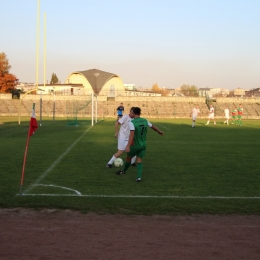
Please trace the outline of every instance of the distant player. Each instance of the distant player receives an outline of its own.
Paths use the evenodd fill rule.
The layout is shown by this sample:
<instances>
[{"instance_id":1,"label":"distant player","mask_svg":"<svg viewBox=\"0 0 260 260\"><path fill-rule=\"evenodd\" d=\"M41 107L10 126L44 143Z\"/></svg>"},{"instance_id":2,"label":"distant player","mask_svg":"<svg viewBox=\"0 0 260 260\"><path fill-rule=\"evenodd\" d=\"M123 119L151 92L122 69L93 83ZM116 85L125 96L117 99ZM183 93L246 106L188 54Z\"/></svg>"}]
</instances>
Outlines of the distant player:
<instances>
[{"instance_id":1,"label":"distant player","mask_svg":"<svg viewBox=\"0 0 260 260\"><path fill-rule=\"evenodd\" d=\"M239 104L239 107L237 109L237 123L240 127L242 124L242 118L243 112L243 108L242 104Z\"/></svg>"},{"instance_id":2,"label":"distant player","mask_svg":"<svg viewBox=\"0 0 260 260\"><path fill-rule=\"evenodd\" d=\"M227 105L224 111L224 115L226 120L225 119L224 124L230 125L229 124L230 112L228 107Z\"/></svg>"},{"instance_id":3,"label":"distant player","mask_svg":"<svg viewBox=\"0 0 260 260\"><path fill-rule=\"evenodd\" d=\"M232 113L232 123L230 124L236 124L237 122L237 110L238 109L234 108L231 113Z\"/></svg>"},{"instance_id":4,"label":"distant player","mask_svg":"<svg viewBox=\"0 0 260 260\"><path fill-rule=\"evenodd\" d=\"M210 106L209 114L208 119L208 120L206 124L207 126L209 124L210 120L213 120L215 126L216 124L214 117L214 108L211 104Z\"/></svg>"},{"instance_id":5,"label":"distant player","mask_svg":"<svg viewBox=\"0 0 260 260\"><path fill-rule=\"evenodd\" d=\"M192 110L190 115L192 118L192 128L195 128L195 124L196 120L197 117L200 112L199 107L198 109L198 105L196 105Z\"/></svg>"},{"instance_id":6,"label":"distant player","mask_svg":"<svg viewBox=\"0 0 260 260\"><path fill-rule=\"evenodd\" d=\"M117 111L118 117L117 116L118 119L122 117L123 116L124 108L123 103L121 103L119 107L118 105Z\"/></svg>"}]
</instances>

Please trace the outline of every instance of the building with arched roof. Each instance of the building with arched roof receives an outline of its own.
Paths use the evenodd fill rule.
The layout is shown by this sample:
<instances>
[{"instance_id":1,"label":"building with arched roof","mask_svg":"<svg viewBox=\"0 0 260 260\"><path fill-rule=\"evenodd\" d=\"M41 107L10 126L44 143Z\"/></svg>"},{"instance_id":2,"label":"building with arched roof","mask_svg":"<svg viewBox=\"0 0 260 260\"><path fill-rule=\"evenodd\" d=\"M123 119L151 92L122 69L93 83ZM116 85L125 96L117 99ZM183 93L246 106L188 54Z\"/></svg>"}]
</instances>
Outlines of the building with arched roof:
<instances>
[{"instance_id":1,"label":"building with arched roof","mask_svg":"<svg viewBox=\"0 0 260 260\"><path fill-rule=\"evenodd\" d=\"M118 75L96 69L91 69L89 70L81 71L77 71L70 74L67 78L65 82L65 84L82 84L83 86L83 92L88 95L93 93L97 95L104 95L110 97L114 97L120 95L124 95L125 93L125 88L121 79Z\"/></svg>"}]
</instances>

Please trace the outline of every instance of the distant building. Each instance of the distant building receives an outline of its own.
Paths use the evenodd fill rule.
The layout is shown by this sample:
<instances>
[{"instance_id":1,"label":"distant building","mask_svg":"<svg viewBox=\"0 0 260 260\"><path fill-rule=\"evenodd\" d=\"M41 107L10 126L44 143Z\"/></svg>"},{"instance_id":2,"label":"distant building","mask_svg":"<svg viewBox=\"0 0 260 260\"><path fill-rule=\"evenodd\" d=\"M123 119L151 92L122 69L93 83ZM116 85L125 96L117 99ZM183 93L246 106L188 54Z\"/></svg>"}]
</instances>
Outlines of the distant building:
<instances>
[{"instance_id":1,"label":"distant building","mask_svg":"<svg viewBox=\"0 0 260 260\"><path fill-rule=\"evenodd\" d=\"M199 88L198 90L200 98L201 97L211 96L210 95L211 88L205 87L207 88Z\"/></svg>"},{"instance_id":2,"label":"distant building","mask_svg":"<svg viewBox=\"0 0 260 260\"><path fill-rule=\"evenodd\" d=\"M238 89L234 89L234 96L241 96L239 97L245 96L245 90L240 88L236 88Z\"/></svg>"},{"instance_id":3,"label":"distant building","mask_svg":"<svg viewBox=\"0 0 260 260\"><path fill-rule=\"evenodd\" d=\"M83 86L83 90L84 94L89 94L94 93L97 95L104 95L110 97L114 97L117 95L125 93L125 88L121 79L118 75L96 69L91 69L89 70L72 72L67 78L65 82L67 84L82 84Z\"/></svg>"},{"instance_id":4,"label":"distant building","mask_svg":"<svg viewBox=\"0 0 260 260\"><path fill-rule=\"evenodd\" d=\"M206 87L208 88L199 88L199 95L200 97L204 97L209 96L207 97L221 96L225 97L228 96L230 91L228 89L218 88L210 88Z\"/></svg>"},{"instance_id":5,"label":"distant building","mask_svg":"<svg viewBox=\"0 0 260 260\"><path fill-rule=\"evenodd\" d=\"M251 97L260 97L260 88L256 88L254 89L250 89L252 90L245 91L245 95Z\"/></svg>"},{"instance_id":6,"label":"distant building","mask_svg":"<svg viewBox=\"0 0 260 260\"><path fill-rule=\"evenodd\" d=\"M84 86L81 84L42 84L38 84L38 90L35 92L38 94L48 95L52 94L63 95L82 95L83 93Z\"/></svg>"},{"instance_id":7,"label":"distant building","mask_svg":"<svg viewBox=\"0 0 260 260\"><path fill-rule=\"evenodd\" d=\"M124 84L125 90L128 91L137 91L137 88L135 84Z\"/></svg>"},{"instance_id":8,"label":"distant building","mask_svg":"<svg viewBox=\"0 0 260 260\"><path fill-rule=\"evenodd\" d=\"M17 90L22 90L20 91L26 92L31 90L35 88L35 84L33 83L21 82L20 81L16 87Z\"/></svg>"}]
</instances>

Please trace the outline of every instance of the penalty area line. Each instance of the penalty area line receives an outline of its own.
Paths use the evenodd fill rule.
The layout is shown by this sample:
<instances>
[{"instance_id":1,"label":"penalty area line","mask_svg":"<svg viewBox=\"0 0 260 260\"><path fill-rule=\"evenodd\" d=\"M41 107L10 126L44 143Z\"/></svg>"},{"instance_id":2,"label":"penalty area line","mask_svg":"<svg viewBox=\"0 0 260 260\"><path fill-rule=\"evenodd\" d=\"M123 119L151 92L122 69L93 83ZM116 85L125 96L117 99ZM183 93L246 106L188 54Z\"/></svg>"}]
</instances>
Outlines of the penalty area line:
<instances>
[{"instance_id":1,"label":"penalty area line","mask_svg":"<svg viewBox=\"0 0 260 260\"><path fill-rule=\"evenodd\" d=\"M53 197L57 196L64 197L83 197L102 198L156 198L161 199L159 198L166 199L223 199L227 200L234 199L244 199L246 200L251 199L255 199L259 201L260 197L253 197L233 196L235 197L229 196L231 197L223 196L166 196L146 195L103 195L77 194L30 194L26 193L28 194L22 194L24 196L49 196ZM21 195L21 194L16 194L18 195L16 196Z\"/></svg>"}]
</instances>

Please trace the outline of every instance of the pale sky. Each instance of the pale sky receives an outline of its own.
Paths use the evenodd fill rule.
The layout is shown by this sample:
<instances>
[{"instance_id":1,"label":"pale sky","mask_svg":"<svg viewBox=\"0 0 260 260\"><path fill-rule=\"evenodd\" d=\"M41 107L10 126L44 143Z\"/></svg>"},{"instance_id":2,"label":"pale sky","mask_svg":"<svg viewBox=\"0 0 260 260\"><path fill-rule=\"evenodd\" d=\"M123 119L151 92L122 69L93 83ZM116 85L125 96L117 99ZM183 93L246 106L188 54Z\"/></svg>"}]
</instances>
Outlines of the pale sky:
<instances>
[{"instance_id":1,"label":"pale sky","mask_svg":"<svg viewBox=\"0 0 260 260\"><path fill-rule=\"evenodd\" d=\"M41 23L40 28L39 84L43 83L44 74L43 65L43 38L44 11L46 15L46 79L50 81L52 72L56 74L62 84L70 73L94 68L117 74L122 79L123 83L150 88L156 82L160 87L177 88L184 84L197 86L199 88L205 87L234 89L239 87L244 89L248 89L260 87L260 0L254 0L84 0L40 0ZM36 81L36 29L38 0L0 0L1 14L0 18L1 24L0 52L5 52L12 67L10 72L18 77L21 82L28 82L32 83Z\"/></svg>"}]
</instances>

